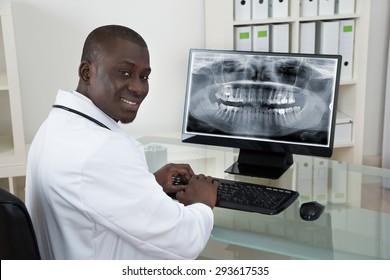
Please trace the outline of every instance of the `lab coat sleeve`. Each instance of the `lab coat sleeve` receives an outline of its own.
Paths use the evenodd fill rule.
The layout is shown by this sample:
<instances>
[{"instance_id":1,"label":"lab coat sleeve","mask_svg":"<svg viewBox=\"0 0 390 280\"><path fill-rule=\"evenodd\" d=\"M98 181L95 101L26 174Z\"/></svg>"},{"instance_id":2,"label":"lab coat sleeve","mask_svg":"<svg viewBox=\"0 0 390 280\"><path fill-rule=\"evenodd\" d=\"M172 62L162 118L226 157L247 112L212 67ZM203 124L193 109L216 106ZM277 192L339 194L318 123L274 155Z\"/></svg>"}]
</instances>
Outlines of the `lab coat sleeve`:
<instances>
[{"instance_id":1,"label":"lab coat sleeve","mask_svg":"<svg viewBox=\"0 0 390 280\"><path fill-rule=\"evenodd\" d=\"M80 194L85 207L84 211L97 223L116 233L122 239L154 258L163 259L192 259L197 257L204 248L210 236L213 225L213 214L211 208L203 204L194 204L187 207L169 198L163 191L161 186L157 183L153 174L149 173L143 151L143 147L139 144L123 137L111 137L103 141L96 151L92 151L83 168Z\"/></svg>"}]
</instances>

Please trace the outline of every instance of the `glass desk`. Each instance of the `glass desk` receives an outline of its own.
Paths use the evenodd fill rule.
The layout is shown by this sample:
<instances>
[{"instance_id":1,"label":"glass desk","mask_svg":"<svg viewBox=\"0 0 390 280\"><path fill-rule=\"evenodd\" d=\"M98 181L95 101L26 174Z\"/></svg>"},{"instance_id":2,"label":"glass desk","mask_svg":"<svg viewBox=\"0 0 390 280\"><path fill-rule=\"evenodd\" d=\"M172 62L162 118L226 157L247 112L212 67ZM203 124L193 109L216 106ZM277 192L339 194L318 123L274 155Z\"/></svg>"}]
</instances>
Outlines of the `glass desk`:
<instances>
[{"instance_id":1,"label":"glass desk","mask_svg":"<svg viewBox=\"0 0 390 280\"><path fill-rule=\"evenodd\" d=\"M178 139L158 137L144 137L139 139L149 152L148 161L160 162L189 163L197 174L201 173L215 177L232 179L297 190L301 196L287 209L280 214L271 216L214 207L215 221L211 238L201 258L230 259L250 259L254 258L293 259L390 259L390 170L340 162L325 159L294 155L294 164L282 177L276 180L231 175L224 172L237 158L238 150L226 148L181 143ZM299 208L302 203L311 200L319 201L327 207L319 220L309 222L302 220L299 215ZM165 151L158 153L153 155L153 151Z\"/></svg>"}]
</instances>

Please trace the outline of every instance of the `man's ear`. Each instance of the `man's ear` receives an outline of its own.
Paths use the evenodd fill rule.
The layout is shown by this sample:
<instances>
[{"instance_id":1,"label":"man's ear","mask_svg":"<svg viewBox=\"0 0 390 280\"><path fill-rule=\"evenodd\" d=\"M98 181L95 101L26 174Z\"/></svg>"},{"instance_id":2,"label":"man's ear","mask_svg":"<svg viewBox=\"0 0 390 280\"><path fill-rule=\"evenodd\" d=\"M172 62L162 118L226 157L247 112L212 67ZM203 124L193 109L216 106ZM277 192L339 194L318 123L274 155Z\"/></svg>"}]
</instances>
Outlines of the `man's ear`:
<instances>
[{"instance_id":1,"label":"man's ear","mask_svg":"<svg viewBox=\"0 0 390 280\"><path fill-rule=\"evenodd\" d=\"M91 64L87 61L82 61L80 64L78 72L79 72L79 76L80 80L84 81L85 83L89 84L92 69L91 68Z\"/></svg>"}]
</instances>

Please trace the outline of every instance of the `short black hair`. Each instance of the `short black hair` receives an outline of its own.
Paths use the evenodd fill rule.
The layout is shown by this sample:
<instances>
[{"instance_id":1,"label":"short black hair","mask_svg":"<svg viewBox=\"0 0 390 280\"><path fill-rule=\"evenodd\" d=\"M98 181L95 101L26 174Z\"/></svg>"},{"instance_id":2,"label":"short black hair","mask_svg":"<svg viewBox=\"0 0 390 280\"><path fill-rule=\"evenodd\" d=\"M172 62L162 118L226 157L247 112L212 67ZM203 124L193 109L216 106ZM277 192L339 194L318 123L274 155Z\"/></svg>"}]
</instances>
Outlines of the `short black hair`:
<instances>
[{"instance_id":1,"label":"short black hair","mask_svg":"<svg viewBox=\"0 0 390 280\"><path fill-rule=\"evenodd\" d=\"M127 27L119 25L106 25L97 28L92 31L87 37L84 44L81 60L86 61L93 63L101 59L106 52L112 47L117 39L127 40L140 46L147 48L147 45L143 38L135 31Z\"/></svg>"}]
</instances>

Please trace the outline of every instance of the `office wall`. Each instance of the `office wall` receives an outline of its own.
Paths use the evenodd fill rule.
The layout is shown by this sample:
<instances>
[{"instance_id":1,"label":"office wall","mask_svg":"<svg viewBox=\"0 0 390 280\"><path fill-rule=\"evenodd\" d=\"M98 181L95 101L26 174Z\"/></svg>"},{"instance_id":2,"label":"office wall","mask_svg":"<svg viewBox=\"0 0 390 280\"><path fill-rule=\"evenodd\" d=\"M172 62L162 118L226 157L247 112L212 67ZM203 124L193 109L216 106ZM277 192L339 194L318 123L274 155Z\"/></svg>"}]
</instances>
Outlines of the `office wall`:
<instances>
[{"instance_id":1,"label":"office wall","mask_svg":"<svg viewBox=\"0 0 390 280\"><path fill-rule=\"evenodd\" d=\"M382 167L389 169L390 167L390 40L389 42L389 46L388 55L389 53L387 69L386 88L385 106L384 119L383 139L382 156ZM389 182L390 184L390 179Z\"/></svg>"},{"instance_id":2,"label":"office wall","mask_svg":"<svg viewBox=\"0 0 390 280\"><path fill-rule=\"evenodd\" d=\"M192 47L204 47L204 1L196 0L146 0L142 1L130 0L12 0L14 23L22 100L23 114L26 141L30 143L39 126L46 117L54 100L58 89L72 90L76 88L78 79L77 71L84 39L91 30L98 26L106 24L120 24L129 26L139 32L147 42L150 50L152 73L150 77L150 94L144 102L134 123L126 126L126 130L135 135L179 131L181 125L187 66L188 49Z\"/></svg>"},{"instance_id":3,"label":"office wall","mask_svg":"<svg viewBox=\"0 0 390 280\"><path fill-rule=\"evenodd\" d=\"M370 20L369 48L367 71L367 89L365 115L364 140L363 155L367 164L380 165L380 159L382 152L382 143L385 107L384 109L386 86L388 49L390 26L390 1L386 0L372 0Z\"/></svg>"}]
</instances>

